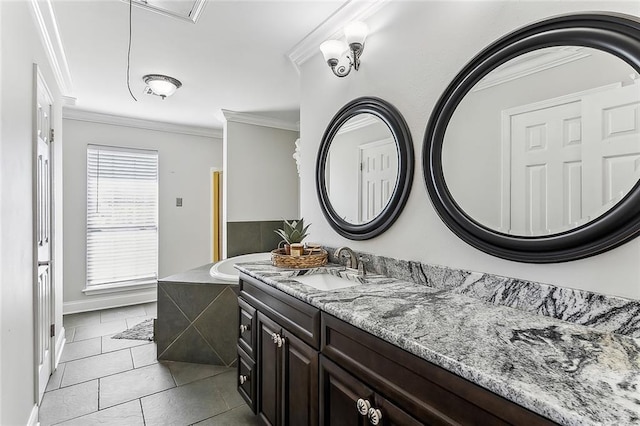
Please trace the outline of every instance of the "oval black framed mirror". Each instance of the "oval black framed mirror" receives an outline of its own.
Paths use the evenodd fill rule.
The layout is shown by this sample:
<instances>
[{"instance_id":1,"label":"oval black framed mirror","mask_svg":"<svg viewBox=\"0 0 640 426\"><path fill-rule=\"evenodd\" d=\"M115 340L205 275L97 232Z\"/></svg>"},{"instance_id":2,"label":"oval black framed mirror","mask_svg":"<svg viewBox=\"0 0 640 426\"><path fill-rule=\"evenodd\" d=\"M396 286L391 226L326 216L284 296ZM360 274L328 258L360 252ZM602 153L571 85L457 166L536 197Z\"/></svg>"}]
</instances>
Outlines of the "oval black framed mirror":
<instances>
[{"instance_id":1,"label":"oval black framed mirror","mask_svg":"<svg viewBox=\"0 0 640 426\"><path fill-rule=\"evenodd\" d=\"M349 102L335 114L324 133L318 152L316 166L316 189L322 210L329 223L340 235L353 240L363 240L373 238L388 229L401 213L410 192L413 178L414 162L413 144L409 130L401 114L389 102L373 97L361 97Z\"/></svg>"},{"instance_id":2,"label":"oval black framed mirror","mask_svg":"<svg viewBox=\"0 0 640 426\"><path fill-rule=\"evenodd\" d=\"M489 254L514 261L533 263L563 262L588 257L614 248L636 237L640 231L640 84L640 20L634 17L611 13L584 13L556 17L532 24L508 34L481 51L455 77L438 101L428 122L423 145L423 171L428 193L437 212L448 227L465 242Z\"/></svg>"}]
</instances>

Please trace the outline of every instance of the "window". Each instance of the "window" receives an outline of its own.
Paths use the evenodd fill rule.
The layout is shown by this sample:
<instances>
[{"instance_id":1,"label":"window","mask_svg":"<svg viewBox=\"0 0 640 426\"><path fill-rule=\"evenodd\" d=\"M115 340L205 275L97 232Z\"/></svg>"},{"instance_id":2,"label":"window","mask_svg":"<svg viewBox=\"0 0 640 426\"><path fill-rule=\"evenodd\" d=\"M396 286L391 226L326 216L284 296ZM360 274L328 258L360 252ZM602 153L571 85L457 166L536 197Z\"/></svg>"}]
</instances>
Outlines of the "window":
<instances>
[{"instance_id":1,"label":"window","mask_svg":"<svg viewBox=\"0 0 640 426\"><path fill-rule=\"evenodd\" d=\"M157 279L158 259L158 151L121 148L93 145L87 147L87 290L107 287L118 287L127 285L155 283Z\"/></svg>"}]
</instances>

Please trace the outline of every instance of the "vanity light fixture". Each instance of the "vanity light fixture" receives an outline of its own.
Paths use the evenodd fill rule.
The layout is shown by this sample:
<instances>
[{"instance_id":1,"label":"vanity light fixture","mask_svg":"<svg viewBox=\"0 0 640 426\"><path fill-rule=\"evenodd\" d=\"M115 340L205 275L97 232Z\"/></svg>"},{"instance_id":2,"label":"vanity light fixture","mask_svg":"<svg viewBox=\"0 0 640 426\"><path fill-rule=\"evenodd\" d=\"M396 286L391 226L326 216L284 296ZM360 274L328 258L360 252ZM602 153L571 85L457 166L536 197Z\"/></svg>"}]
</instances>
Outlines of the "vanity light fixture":
<instances>
[{"instance_id":1,"label":"vanity light fixture","mask_svg":"<svg viewBox=\"0 0 640 426\"><path fill-rule=\"evenodd\" d=\"M176 90L182 86L182 83L173 77L157 74L144 75L143 80L148 86L145 93L153 94L159 96L164 100L167 96L171 96Z\"/></svg>"},{"instance_id":2,"label":"vanity light fixture","mask_svg":"<svg viewBox=\"0 0 640 426\"><path fill-rule=\"evenodd\" d=\"M360 64L360 57L364 48L364 43L369 31L367 26L364 22L354 21L345 26L344 31L346 43L340 40L327 40L320 45L320 49L323 55L325 60L335 75L339 77L344 77L349 74L352 68L358 71ZM348 68L343 64L339 65L340 60L345 54L349 64Z\"/></svg>"}]
</instances>

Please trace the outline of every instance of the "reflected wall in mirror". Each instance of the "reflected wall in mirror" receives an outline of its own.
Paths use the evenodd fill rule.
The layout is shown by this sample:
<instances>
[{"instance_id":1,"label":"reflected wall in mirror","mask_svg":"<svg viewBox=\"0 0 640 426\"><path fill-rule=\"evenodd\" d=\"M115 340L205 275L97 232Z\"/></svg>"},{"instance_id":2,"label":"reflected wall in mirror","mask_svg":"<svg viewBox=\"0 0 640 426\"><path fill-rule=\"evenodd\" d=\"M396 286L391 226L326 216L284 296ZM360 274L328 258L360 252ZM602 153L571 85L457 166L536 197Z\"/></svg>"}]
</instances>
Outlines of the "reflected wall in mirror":
<instances>
[{"instance_id":1,"label":"reflected wall in mirror","mask_svg":"<svg viewBox=\"0 0 640 426\"><path fill-rule=\"evenodd\" d=\"M362 97L350 102L338 111L327 127L320 145L316 166L316 185L319 201L324 214L331 226L341 235L354 240L362 240L375 237L390 227L397 218L404 206L411 188L414 158L412 141L407 126L399 112L390 104L378 98Z\"/></svg>"},{"instance_id":2,"label":"reflected wall in mirror","mask_svg":"<svg viewBox=\"0 0 640 426\"><path fill-rule=\"evenodd\" d=\"M337 213L344 221L354 224L362 224L372 221L382 212L389 202L398 178L398 152L392 132L381 119L369 113L363 113L349 119L340 128L331 142L325 168L325 176L327 191L331 204Z\"/></svg>"},{"instance_id":3,"label":"reflected wall in mirror","mask_svg":"<svg viewBox=\"0 0 640 426\"><path fill-rule=\"evenodd\" d=\"M434 208L448 227L467 243L492 255L521 262L546 263L569 261L595 255L619 246L640 234L640 83L636 82L640 67L640 18L615 13L600 12L557 16L524 27L502 37L480 52L456 75L435 106L428 123L423 146L424 179Z\"/></svg>"},{"instance_id":4,"label":"reflected wall in mirror","mask_svg":"<svg viewBox=\"0 0 640 426\"><path fill-rule=\"evenodd\" d=\"M445 181L454 200L469 216L486 227L512 235L533 236L554 234L572 229L599 217L621 200L638 181L640 170L640 81L634 69L617 56L597 49L575 46L555 46L537 50L518 56L490 72L467 93L455 110L447 127L442 148L442 163Z\"/></svg>"}]
</instances>

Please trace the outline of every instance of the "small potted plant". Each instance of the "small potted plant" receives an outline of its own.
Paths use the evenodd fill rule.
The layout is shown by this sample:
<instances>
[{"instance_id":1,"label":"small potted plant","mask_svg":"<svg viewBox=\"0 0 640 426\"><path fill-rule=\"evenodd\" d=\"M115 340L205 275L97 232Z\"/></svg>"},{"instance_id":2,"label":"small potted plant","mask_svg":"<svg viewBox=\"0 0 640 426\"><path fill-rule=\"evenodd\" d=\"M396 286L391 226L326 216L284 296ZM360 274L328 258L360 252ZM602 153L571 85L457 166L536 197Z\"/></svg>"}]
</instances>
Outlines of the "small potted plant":
<instances>
[{"instance_id":1,"label":"small potted plant","mask_svg":"<svg viewBox=\"0 0 640 426\"><path fill-rule=\"evenodd\" d=\"M307 235L307 230L310 224L304 226L304 219L302 218L299 220L294 220L290 222L286 220L283 221L283 227L274 231L278 235L283 238L284 246L286 254L290 254L290 246L293 244L298 244L302 242Z\"/></svg>"}]
</instances>

